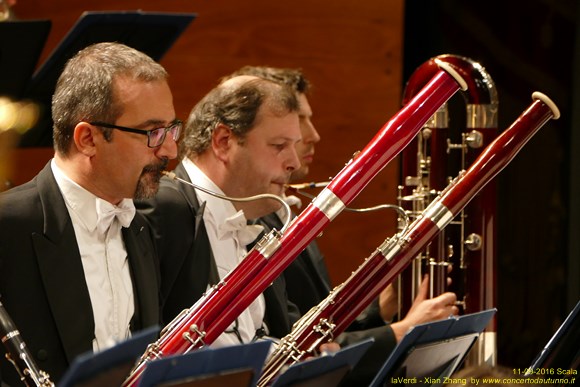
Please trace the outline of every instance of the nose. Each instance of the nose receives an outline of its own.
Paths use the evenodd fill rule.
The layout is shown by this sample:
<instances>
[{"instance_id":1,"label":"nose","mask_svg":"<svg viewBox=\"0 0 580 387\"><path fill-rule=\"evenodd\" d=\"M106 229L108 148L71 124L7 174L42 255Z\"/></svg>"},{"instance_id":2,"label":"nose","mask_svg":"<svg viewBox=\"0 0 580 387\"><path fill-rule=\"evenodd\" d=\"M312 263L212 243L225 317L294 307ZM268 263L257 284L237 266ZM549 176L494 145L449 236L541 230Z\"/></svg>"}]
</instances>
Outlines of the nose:
<instances>
[{"instance_id":1,"label":"nose","mask_svg":"<svg viewBox=\"0 0 580 387\"><path fill-rule=\"evenodd\" d=\"M301 165L300 159L297 153L296 148L295 146L291 146L290 148L289 146L290 152L286 165L286 170L290 172L291 172L299 168Z\"/></svg>"},{"instance_id":2,"label":"nose","mask_svg":"<svg viewBox=\"0 0 580 387\"><path fill-rule=\"evenodd\" d=\"M159 158L176 159L178 152L177 148L177 143L169 133L165 138L162 144L157 148L156 153L157 157Z\"/></svg>"},{"instance_id":3,"label":"nose","mask_svg":"<svg viewBox=\"0 0 580 387\"><path fill-rule=\"evenodd\" d=\"M319 142L321 138L315 127L312 122L309 118L308 118L303 121L303 122L301 130L302 137L302 141L307 144L310 143L315 144Z\"/></svg>"}]
</instances>

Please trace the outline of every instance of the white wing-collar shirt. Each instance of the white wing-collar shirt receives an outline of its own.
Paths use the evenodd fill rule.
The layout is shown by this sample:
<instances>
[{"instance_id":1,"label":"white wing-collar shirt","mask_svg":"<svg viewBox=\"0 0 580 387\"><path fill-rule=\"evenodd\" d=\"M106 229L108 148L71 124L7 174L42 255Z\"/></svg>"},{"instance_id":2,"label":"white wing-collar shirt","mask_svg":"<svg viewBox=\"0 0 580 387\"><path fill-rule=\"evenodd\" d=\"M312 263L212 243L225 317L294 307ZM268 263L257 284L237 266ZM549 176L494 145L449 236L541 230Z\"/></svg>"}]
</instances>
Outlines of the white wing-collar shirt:
<instances>
[{"instance_id":1,"label":"white wing-collar shirt","mask_svg":"<svg viewBox=\"0 0 580 387\"><path fill-rule=\"evenodd\" d=\"M246 244L239 241L238 234L223 226L228 218L238 218L243 215L243 211L237 212L230 201L217 198L200 190L195 190L200 203L206 202L203 218L214 258L216 262L219 277L222 279L241 262L247 253ZM236 322L214 341L213 346L218 347L250 342L255 338L256 332L262 328L265 309L265 302L262 294L238 317ZM183 165L193 183L211 191L224 195L223 191L214 183L188 158L184 158ZM244 223L246 223L245 217L243 217Z\"/></svg>"},{"instance_id":2,"label":"white wing-collar shirt","mask_svg":"<svg viewBox=\"0 0 580 387\"><path fill-rule=\"evenodd\" d=\"M106 228L104 233L99 231L97 207L106 206L116 207L109 203L103 204L98 202L102 200L73 181L58 167L54 159L50 162L52 170L67 207L74 229L93 310L95 326L95 337L93 341L93 350L97 351L105 349L130 336L129 324L134 313L134 295L127 254L121 232L122 225L118 219L110 218L110 226ZM135 213L135 208L132 199L124 199L120 205L133 215L127 215L123 222L127 228Z\"/></svg>"}]
</instances>

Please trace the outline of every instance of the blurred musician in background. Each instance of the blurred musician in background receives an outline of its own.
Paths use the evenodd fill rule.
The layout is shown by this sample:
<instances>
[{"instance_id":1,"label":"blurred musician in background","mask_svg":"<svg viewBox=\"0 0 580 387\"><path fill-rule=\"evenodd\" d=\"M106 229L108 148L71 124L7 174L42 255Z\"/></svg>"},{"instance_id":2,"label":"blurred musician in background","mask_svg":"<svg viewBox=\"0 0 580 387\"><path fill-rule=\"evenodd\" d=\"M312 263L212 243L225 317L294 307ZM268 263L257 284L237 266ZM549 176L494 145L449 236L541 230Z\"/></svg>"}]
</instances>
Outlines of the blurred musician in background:
<instances>
[{"instance_id":1,"label":"blurred musician in background","mask_svg":"<svg viewBox=\"0 0 580 387\"><path fill-rule=\"evenodd\" d=\"M132 199L152 196L157 190L161 173L170 159L177 156L177 140L182 126L176 118L165 69L143 53L118 43L99 43L83 49L68 62L57 83L52 103L53 129L55 156L33 180L3 193L0 198L0 296L40 368L46 371L57 382L77 355L90 351L98 351L130 336L132 332L160 323L159 292L159 271L150 229L145 219L135 211ZM2 381L15 386L21 384L12 366L2 355L1 364Z\"/></svg>"},{"instance_id":2,"label":"blurred musician in background","mask_svg":"<svg viewBox=\"0 0 580 387\"><path fill-rule=\"evenodd\" d=\"M234 77L211 90L191 111L179 149L181 161L174 171L176 176L216 193L238 198L267 193L282 195L292 172L301 165L294 146L300 139L298 104L295 94L289 87L251 76ZM215 284L234 268L247 253L246 245L258 237L263 227L247 225L247 220L261 217L278 209L282 204L271 199L243 202L223 200L186 184L163 178L156 199L136 204L154 226L160 256L164 322L168 323L183 310L190 307L200 298L210 285ZM290 328L288 307L285 302L279 302L280 296L276 290L286 291L284 285L276 282L242 312L236 320L213 344L219 346L246 343L264 335L279 337L288 333Z\"/></svg>"},{"instance_id":3,"label":"blurred musician in background","mask_svg":"<svg viewBox=\"0 0 580 387\"><path fill-rule=\"evenodd\" d=\"M369 384L396 344L413 325L438 320L458 313L455 294L447 293L433 299L427 299L427 282L423 281L422 288L411 310L402 320L392 324L388 324L397 312L397 296L392 285L387 287L380 296L352 325L348 331L336 340L341 345L347 345L371 337L375 339L374 344L349 377L348 382L357 385ZM292 172L290 180L294 183L303 182L307 176L315 153L315 146L321 139L311 120L313 113L307 97L311 85L300 70L254 66L245 66L229 76L252 75L290 86L296 92L299 103L300 126L302 139L296 145L296 150L302 164ZM304 314L327 297L332 287L325 261L316 243L312 242L290 265L283 273L289 301L298 306L300 313ZM259 219L258 223L268 230L274 228L280 230L282 223L280 214L273 213ZM290 199L288 204L296 204L295 199Z\"/></svg>"}]
</instances>

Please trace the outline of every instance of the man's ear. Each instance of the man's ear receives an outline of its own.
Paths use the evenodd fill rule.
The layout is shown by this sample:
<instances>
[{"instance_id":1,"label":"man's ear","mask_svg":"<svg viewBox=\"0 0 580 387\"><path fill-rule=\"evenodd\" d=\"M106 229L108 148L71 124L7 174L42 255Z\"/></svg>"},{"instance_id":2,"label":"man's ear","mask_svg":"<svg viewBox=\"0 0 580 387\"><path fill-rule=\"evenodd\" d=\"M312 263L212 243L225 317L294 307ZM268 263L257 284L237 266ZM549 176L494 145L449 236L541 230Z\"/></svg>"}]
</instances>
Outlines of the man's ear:
<instances>
[{"instance_id":1,"label":"man's ear","mask_svg":"<svg viewBox=\"0 0 580 387\"><path fill-rule=\"evenodd\" d=\"M213 131L211 144L213 151L217 158L223 161L227 160L229 156L229 151L230 151L234 141L236 141L235 135L230 128L226 125L219 123Z\"/></svg>"},{"instance_id":2,"label":"man's ear","mask_svg":"<svg viewBox=\"0 0 580 387\"><path fill-rule=\"evenodd\" d=\"M96 141L100 141L95 137L100 136L100 140L104 140L102 133L97 127L89 124L85 122L80 122L75 126L73 134L73 140L78 152L90 157L96 155Z\"/></svg>"}]
</instances>

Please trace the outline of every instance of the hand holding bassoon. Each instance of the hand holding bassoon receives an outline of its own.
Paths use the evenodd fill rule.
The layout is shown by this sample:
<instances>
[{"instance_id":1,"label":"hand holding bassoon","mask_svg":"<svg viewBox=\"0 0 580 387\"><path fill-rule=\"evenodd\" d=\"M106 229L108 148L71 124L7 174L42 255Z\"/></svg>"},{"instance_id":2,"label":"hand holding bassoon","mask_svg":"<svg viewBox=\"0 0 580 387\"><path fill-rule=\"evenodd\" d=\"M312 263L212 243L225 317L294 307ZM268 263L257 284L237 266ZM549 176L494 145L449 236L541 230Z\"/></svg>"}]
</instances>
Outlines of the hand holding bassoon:
<instances>
[{"instance_id":1,"label":"hand holding bassoon","mask_svg":"<svg viewBox=\"0 0 580 387\"><path fill-rule=\"evenodd\" d=\"M258 385L265 386L272 382L278 373L287 366L313 355L321 343L331 340L343 332L352 322L411 261L467 204L475 195L509 163L534 134L549 120L559 118L560 113L555 104L543 94L537 92L532 95L534 102L519 116L517 120L487 147L467 171L463 171L425 210L411 225L407 231L383 242L345 282L339 285L318 305L314 307L294 325L292 332L282 339L266 365Z\"/></svg>"},{"instance_id":2,"label":"hand holding bassoon","mask_svg":"<svg viewBox=\"0 0 580 387\"><path fill-rule=\"evenodd\" d=\"M457 296L451 292L446 292L436 297L432 298L428 297L429 279L426 275L420 286L418 294L413 303L410 309L402 320L391 324L392 329L398 342L400 341L409 329L416 325L439 320L446 318L452 315L457 315L460 309L456 306Z\"/></svg>"},{"instance_id":3,"label":"hand holding bassoon","mask_svg":"<svg viewBox=\"0 0 580 387\"><path fill-rule=\"evenodd\" d=\"M390 284L379 294L379 312L381 317L384 321L388 322L392 321L397 313L398 309L398 295L396 287Z\"/></svg>"}]
</instances>

